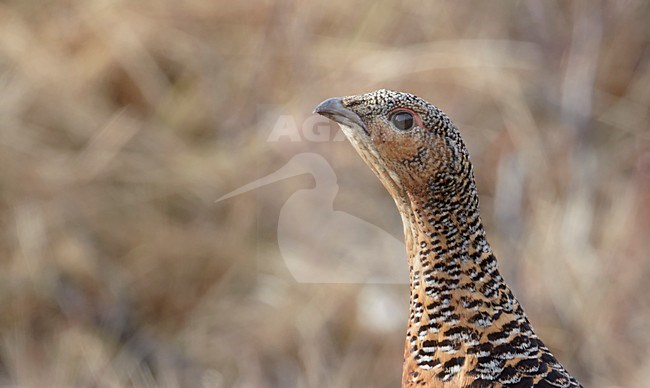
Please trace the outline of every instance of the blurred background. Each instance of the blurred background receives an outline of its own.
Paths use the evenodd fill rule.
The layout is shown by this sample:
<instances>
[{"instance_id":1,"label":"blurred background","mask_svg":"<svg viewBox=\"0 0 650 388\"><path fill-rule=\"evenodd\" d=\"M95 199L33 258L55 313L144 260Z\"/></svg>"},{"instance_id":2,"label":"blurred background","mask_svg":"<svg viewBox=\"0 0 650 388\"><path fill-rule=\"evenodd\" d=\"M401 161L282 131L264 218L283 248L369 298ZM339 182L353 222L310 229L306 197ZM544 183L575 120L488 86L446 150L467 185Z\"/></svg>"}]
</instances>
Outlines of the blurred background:
<instances>
[{"instance_id":1,"label":"blurred background","mask_svg":"<svg viewBox=\"0 0 650 388\"><path fill-rule=\"evenodd\" d=\"M481 197L482 216L502 271L538 332L564 365L588 387L645 387L650 379L650 5L648 1L373 1L347 2L155 0L13 1L0 3L0 386L385 387L399 386L409 290L407 284L323 283L296 280L278 248L278 222L282 208L295 192L314 189L318 176L305 172L215 203L223 195L277 170L301 152L321 155L334 172L339 188L332 207L376 226L401 240L401 221L388 194L333 125L315 137L313 107L326 98L389 88L415 93L445 110L460 128L472 156ZM303 231L310 213L306 205L303 217L292 217L287 233ZM330 254L314 248L312 260ZM349 252L362 251L364 245L350 245Z\"/></svg>"}]
</instances>

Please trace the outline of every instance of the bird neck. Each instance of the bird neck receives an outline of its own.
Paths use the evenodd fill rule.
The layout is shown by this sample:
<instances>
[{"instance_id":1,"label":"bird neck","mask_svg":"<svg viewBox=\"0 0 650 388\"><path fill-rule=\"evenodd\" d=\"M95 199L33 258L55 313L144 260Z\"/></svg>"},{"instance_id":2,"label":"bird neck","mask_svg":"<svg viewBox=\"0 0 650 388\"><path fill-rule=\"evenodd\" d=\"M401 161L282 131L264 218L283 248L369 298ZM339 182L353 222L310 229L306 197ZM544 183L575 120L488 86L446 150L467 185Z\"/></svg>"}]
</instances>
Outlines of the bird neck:
<instances>
[{"instance_id":1,"label":"bird neck","mask_svg":"<svg viewBox=\"0 0 650 388\"><path fill-rule=\"evenodd\" d=\"M461 382L458 371L468 369L468 365L476 362L468 355L484 336L490 325L498 319L502 313L513 314L515 320L525 316L498 272L495 258L485 236L479 213L478 197L473 179L469 179L467 184L452 193L434 189L427 195L409 196L407 214L402 213L405 225L405 238L408 250L410 278L410 314L405 350L403 383L414 382L426 375L432 376L441 381L450 381L454 384ZM497 315L494 306L500 311Z\"/></svg>"},{"instance_id":2,"label":"bird neck","mask_svg":"<svg viewBox=\"0 0 650 388\"><path fill-rule=\"evenodd\" d=\"M467 179L467 184L441 188L436 187L418 195L409 195L401 213L403 217L411 278L411 289L418 289L423 284L416 282L424 271L434 274L456 277L460 275L459 270L478 270L489 263L485 260L493 260L497 264L487 240L480 216L478 195L472 176Z\"/></svg>"}]
</instances>

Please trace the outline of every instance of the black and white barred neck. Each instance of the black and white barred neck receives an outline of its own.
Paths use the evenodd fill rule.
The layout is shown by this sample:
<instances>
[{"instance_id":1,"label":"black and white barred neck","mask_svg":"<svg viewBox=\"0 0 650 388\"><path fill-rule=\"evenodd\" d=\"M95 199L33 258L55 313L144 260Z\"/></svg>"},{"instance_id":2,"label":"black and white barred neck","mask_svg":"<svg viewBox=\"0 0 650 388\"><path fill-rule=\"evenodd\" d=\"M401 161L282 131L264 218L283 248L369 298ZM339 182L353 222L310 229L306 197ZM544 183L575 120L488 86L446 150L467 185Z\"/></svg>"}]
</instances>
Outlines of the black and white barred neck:
<instances>
[{"instance_id":1,"label":"black and white barred neck","mask_svg":"<svg viewBox=\"0 0 650 388\"><path fill-rule=\"evenodd\" d=\"M338 122L346 135L362 157L379 178L395 200L403 220L410 270L410 311L404 355L402 386L457 387L461 386L480 387L577 387L581 385L563 367L536 335L522 308L498 272L496 259L488 243L480 217L478 196L469 155L456 127L440 109L414 95L388 90L380 90L367 94L325 100L315 111Z\"/></svg>"}]
</instances>

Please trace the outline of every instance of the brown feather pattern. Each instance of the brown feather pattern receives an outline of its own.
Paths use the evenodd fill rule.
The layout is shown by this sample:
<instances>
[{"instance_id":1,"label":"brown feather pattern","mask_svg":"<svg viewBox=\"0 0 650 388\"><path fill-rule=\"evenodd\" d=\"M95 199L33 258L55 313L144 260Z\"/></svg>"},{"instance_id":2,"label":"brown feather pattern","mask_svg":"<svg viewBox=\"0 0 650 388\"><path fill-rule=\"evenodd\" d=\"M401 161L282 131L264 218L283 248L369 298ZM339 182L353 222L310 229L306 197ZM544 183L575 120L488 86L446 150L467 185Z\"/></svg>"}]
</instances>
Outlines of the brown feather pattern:
<instances>
[{"instance_id":1,"label":"brown feather pattern","mask_svg":"<svg viewBox=\"0 0 650 388\"><path fill-rule=\"evenodd\" d=\"M326 100L315 111L340 123L347 137L394 198L402 217L410 271L410 309L404 355L402 383L403 387L576 387L581 386L557 360L535 333L521 306L499 273L495 256L487 241L479 212L479 202L469 154L456 127L440 109L414 95L387 90L380 90L367 94ZM398 129L390 120L394 112L405 112L413 117L413 126L407 130Z\"/></svg>"}]
</instances>

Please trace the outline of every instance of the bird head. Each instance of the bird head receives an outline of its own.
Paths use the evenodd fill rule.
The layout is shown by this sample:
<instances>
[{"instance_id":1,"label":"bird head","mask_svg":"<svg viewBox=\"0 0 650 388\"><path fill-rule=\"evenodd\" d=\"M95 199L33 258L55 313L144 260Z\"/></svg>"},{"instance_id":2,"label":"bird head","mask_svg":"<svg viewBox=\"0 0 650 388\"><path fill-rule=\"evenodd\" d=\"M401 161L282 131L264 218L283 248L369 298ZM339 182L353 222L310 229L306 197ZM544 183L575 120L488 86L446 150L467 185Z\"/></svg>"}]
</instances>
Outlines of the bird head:
<instances>
[{"instance_id":1,"label":"bird head","mask_svg":"<svg viewBox=\"0 0 650 388\"><path fill-rule=\"evenodd\" d=\"M410 196L420 197L424 194L439 191L453 195L453 190L460 187L471 175L471 168L466 149L455 126L441 110L424 100L411 94L383 89L370 93L339 98L331 98L318 105L314 112L336 121L361 156L379 178L397 202L408 202Z\"/></svg>"}]
</instances>

